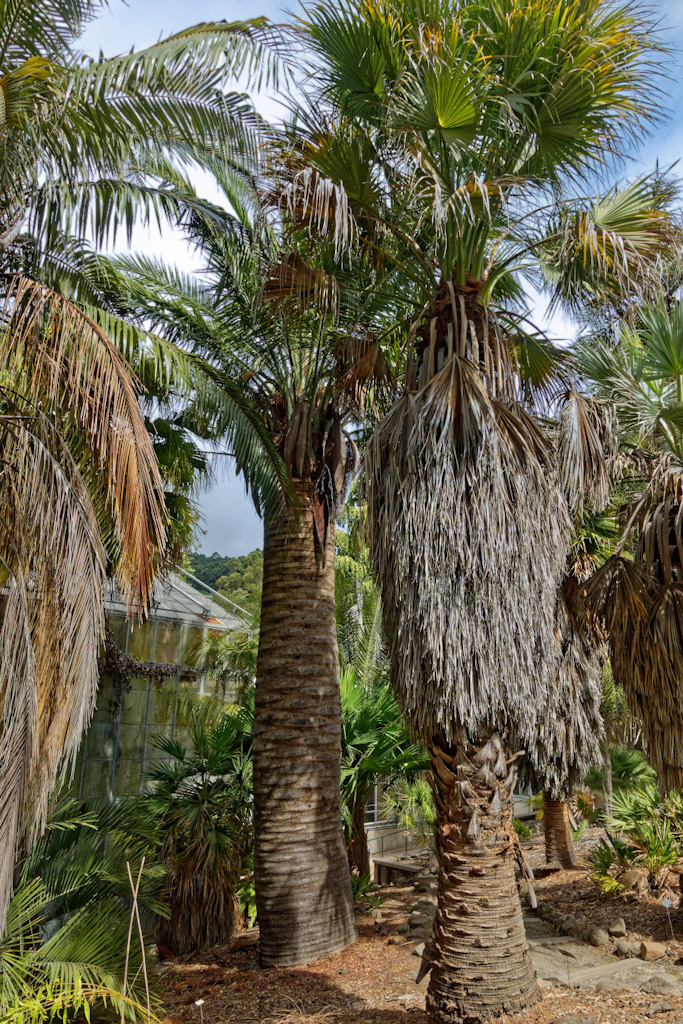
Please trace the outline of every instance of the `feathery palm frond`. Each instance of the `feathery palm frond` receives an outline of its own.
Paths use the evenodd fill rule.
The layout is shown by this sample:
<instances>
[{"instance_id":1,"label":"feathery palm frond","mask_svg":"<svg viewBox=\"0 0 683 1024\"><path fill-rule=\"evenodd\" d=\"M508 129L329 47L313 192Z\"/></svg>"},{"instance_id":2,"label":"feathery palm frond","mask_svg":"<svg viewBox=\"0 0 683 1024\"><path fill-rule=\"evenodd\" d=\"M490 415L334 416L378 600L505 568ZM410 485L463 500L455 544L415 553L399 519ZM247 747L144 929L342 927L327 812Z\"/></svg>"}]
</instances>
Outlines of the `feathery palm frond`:
<instances>
[{"instance_id":1,"label":"feathery palm frond","mask_svg":"<svg viewBox=\"0 0 683 1024\"><path fill-rule=\"evenodd\" d=\"M79 429L83 431L107 478L106 491L118 536L120 555L117 567L118 578L132 606L145 612L156 564L164 555L165 531L158 493L161 483L151 441L138 406L138 389L125 362L104 331L72 303L36 282L20 277L11 281L3 297L3 330L0 339L0 365L16 389L31 402L66 403Z\"/></svg>"},{"instance_id":2,"label":"feathery palm frond","mask_svg":"<svg viewBox=\"0 0 683 1024\"><path fill-rule=\"evenodd\" d=\"M24 827L34 834L44 820L48 796L60 768L72 763L93 709L98 680L97 655L103 628L105 566L96 517L87 490L62 438L40 410L3 388L0 430L3 435L4 466L0 479L4 512L0 525L0 552L7 595L0 632L3 653L0 683L0 715L2 719L0 791L0 842L5 853L0 871L0 918L4 915L11 892L14 854Z\"/></svg>"}]
</instances>

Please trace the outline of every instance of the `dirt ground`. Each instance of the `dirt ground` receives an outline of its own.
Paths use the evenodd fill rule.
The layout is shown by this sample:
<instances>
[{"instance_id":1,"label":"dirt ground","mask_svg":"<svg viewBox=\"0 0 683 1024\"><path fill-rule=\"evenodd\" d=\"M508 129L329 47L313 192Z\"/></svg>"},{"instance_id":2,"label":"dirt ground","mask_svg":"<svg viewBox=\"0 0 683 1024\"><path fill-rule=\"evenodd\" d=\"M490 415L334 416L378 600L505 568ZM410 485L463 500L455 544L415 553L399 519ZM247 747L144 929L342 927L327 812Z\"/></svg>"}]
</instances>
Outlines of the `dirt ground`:
<instances>
[{"instance_id":1,"label":"dirt ground","mask_svg":"<svg viewBox=\"0 0 683 1024\"><path fill-rule=\"evenodd\" d=\"M416 898L412 886L393 886L382 889L382 925L375 923L369 910L358 915L359 941L339 955L296 969L262 970L258 964L258 929L241 933L231 945L211 949L198 956L170 961L161 967L160 978L167 1014L164 1024L200 1024L200 1011L194 1001L203 998L204 1024L426 1024L429 1020L423 1006L428 981L415 985L419 960L413 955L414 943L390 945L387 940L408 917ZM544 986L542 1001L524 1014L500 1019L503 1024L553 1024L570 1015L591 1015L600 1024L683 1024L683 998L661 997L619 990L597 993ZM586 868L577 872L562 872L538 882L544 899L562 901L575 912L590 901L592 916L598 917L593 905L596 891ZM598 897L606 902L605 920L631 913L639 928L652 920L651 936L657 938L664 926L653 907L642 913L635 904Z\"/></svg>"}]
</instances>

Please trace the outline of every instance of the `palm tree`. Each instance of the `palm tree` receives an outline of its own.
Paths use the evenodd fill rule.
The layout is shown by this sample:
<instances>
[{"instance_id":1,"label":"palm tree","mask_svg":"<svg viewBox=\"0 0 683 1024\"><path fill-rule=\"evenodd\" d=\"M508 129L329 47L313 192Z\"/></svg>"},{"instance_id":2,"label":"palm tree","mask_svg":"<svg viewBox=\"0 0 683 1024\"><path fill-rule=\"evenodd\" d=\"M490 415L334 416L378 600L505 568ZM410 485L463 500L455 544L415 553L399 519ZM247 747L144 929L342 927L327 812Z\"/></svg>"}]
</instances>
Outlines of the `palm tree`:
<instances>
[{"instance_id":1,"label":"palm tree","mask_svg":"<svg viewBox=\"0 0 683 1024\"><path fill-rule=\"evenodd\" d=\"M417 2L404 4L349 3L309 8L300 29L311 50L311 79L319 89L296 123L308 136L289 156L291 205L312 227L334 221L339 249L356 240L394 270L414 311L405 325L405 392L374 432L366 456L372 553L380 586L393 685L412 727L429 748L438 820L439 908L430 948L428 1010L441 1022L518 1012L538 998L515 883L510 798L516 775L506 736L509 717L524 730L532 728L538 707L550 701L556 657L554 602L564 568L569 519L550 448L540 427L524 407L516 358L526 310L512 273L534 264L550 218L544 215L568 179L587 174L650 117L652 34L632 4L616 10L603 2L447 3L428 8ZM583 221L576 203L564 257L566 264L580 247Z\"/></svg>"},{"instance_id":2,"label":"palm tree","mask_svg":"<svg viewBox=\"0 0 683 1024\"><path fill-rule=\"evenodd\" d=\"M158 822L162 858L168 866L168 895L171 916L158 918L157 932L160 941L176 953L186 953L230 940L239 919L239 905L236 894L242 862L250 855L253 843L252 790L253 687L240 708L203 699L189 708L184 725L188 732L188 742L160 735L155 746L167 757L149 770L150 793L143 801L151 819Z\"/></svg>"},{"instance_id":3,"label":"palm tree","mask_svg":"<svg viewBox=\"0 0 683 1024\"><path fill-rule=\"evenodd\" d=\"M325 268L326 252L301 254L288 246L286 213L263 209L256 197L238 204L239 214L200 202L187 181L175 175L177 202L184 205L183 222L189 239L204 255L207 270L200 281L142 260L119 260L118 293L160 337L180 343L234 382L255 417L264 424L288 472L296 503L282 514L257 504L264 515L264 567L256 682L254 745L255 878L262 962L268 966L301 963L338 951L355 938L351 886L341 823L340 780L341 718L335 608L334 542L336 509L359 453L345 423L362 415L366 393L376 400L391 374L374 333L356 328L357 306L347 304L336 280ZM234 201L234 175L216 163L214 173L228 205Z\"/></svg>"},{"instance_id":4,"label":"palm tree","mask_svg":"<svg viewBox=\"0 0 683 1024\"><path fill-rule=\"evenodd\" d=\"M683 777L680 706L683 665L680 660L681 631L678 616L678 584L681 577L681 492L683 449L680 408L683 391L683 307L678 300L661 298L658 304L640 307L621 327L616 345L587 340L579 349L580 365L598 393L613 403L619 420L622 452L618 466L624 477L627 498L621 511L625 522L615 553L586 585L587 600L606 625L610 642L611 662L615 685L622 689L632 715L642 722L644 743L663 792L680 787Z\"/></svg>"},{"instance_id":5,"label":"palm tree","mask_svg":"<svg viewBox=\"0 0 683 1024\"><path fill-rule=\"evenodd\" d=\"M592 481L590 508L585 507L582 494L573 514L573 536L564 580L558 594L557 629L560 640L558 686L561 708L542 715L536 732L524 740L528 755L522 763L523 778L542 791L547 862L569 868L575 865L567 803L573 787L597 759L599 740L603 737L606 799L611 801L610 727L618 706L615 688L605 686L606 636L589 615L581 585L613 554L619 536L614 501L621 498L610 473L615 461L615 415L612 406L573 390L562 401L558 438L561 477L569 491L580 491L580 478ZM680 246L673 208L677 188L659 175L639 179L596 200L592 209L584 215L583 242L571 260L562 259L563 234L560 230L549 240L542 275L552 290L552 299L591 331L591 335L609 339L609 324L661 293L674 274ZM582 449L593 454L588 474L577 456ZM573 483L567 476L571 467L579 467L579 478Z\"/></svg>"},{"instance_id":6,"label":"palm tree","mask_svg":"<svg viewBox=\"0 0 683 1024\"><path fill-rule=\"evenodd\" d=\"M120 223L130 228L137 214L168 213L162 179L149 170L156 161L215 155L222 137L235 138L234 159L246 148L251 134L238 124L245 105L218 89L226 73L250 66L259 55L259 25L201 26L143 52L108 60L84 61L74 46L82 27L100 8L95 1L50 0L39 5L5 4L0 11L1 170L0 179L0 444L2 448L0 547L4 592L0 640L0 923L4 920L12 885L14 856L25 831L31 838L44 820L48 795L61 767L68 771L91 715L96 694L98 646L103 635L103 600L107 572L114 573L133 610L144 616L154 578L166 555L166 521L159 468L139 404L140 386L116 343L126 331L110 331L87 293L87 278L73 273L78 247L67 230L91 227L100 241ZM253 427L249 436L253 446L264 432Z\"/></svg>"}]
</instances>

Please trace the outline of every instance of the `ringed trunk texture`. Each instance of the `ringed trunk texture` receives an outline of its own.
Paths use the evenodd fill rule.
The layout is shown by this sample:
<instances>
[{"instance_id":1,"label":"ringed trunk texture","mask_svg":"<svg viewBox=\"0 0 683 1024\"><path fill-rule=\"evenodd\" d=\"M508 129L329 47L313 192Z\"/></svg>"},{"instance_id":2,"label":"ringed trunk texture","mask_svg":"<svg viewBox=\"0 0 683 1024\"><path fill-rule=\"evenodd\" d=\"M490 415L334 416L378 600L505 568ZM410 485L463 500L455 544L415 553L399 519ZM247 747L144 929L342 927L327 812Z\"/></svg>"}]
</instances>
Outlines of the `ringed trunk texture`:
<instances>
[{"instance_id":1,"label":"ringed trunk texture","mask_svg":"<svg viewBox=\"0 0 683 1024\"><path fill-rule=\"evenodd\" d=\"M350 876L342 827L340 797L341 723L339 671L335 613L334 572L334 526L331 521L327 536L325 566L314 542L310 481L297 480L295 485L301 508L298 520L291 515L280 532L266 520L264 534L264 572L253 735L256 903L260 935L261 960L264 966L287 966L302 964L338 952L356 939Z\"/></svg>"},{"instance_id":2,"label":"ringed trunk texture","mask_svg":"<svg viewBox=\"0 0 683 1024\"><path fill-rule=\"evenodd\" d=\"M515 873L515 858L518 847L512 824L511 796L517 773L508 766L501 738L495 733L481 746L465 743L453 747L439 742L430 750L438 827L437 852L439 863L438 907L434 933L427 956L432 964L426 1009L439 1024L469 1024L519 1012L537 1001L539 994L525 933Z\"/></svg>"},{"instance_id":3,"label":"ringed trunk texture","mask_svg":"<svg viewBox=\"0 0 683 1024\"><path fill-rule=\"evenodd\" d=\"M370 875L370 863L367 836L365 828L365 794L361 794L355 800L352 811L353 831L348 848L348 857L350 869L357 871L360 876Z\"/></svg>"},{"instance_id":4,"label":"ringed trunk texture","mask_svg":"<svg viewBox=\"0 0 683 1024\"><path fill-rule=\"evenodd\" d=\"M571 869L575 867L575 857L571 835L568 808L565 801L552 799L548 794L543 793L543 816L547 864L558 864L565 869Z\"/></svg>"},{"instance_id":5,"label":"ringed trunk texture","mask_svg":"<svg viewBox=\"0 0 683 1024\"><path fill-rule=\"evenodd\" d=\"M603 755L604 763L603 785L605 812L606 815L611 815L613 808L613 784L611 754L611 746L608 737L606 737L604 743Z\"/></svg>"}]
</instances>

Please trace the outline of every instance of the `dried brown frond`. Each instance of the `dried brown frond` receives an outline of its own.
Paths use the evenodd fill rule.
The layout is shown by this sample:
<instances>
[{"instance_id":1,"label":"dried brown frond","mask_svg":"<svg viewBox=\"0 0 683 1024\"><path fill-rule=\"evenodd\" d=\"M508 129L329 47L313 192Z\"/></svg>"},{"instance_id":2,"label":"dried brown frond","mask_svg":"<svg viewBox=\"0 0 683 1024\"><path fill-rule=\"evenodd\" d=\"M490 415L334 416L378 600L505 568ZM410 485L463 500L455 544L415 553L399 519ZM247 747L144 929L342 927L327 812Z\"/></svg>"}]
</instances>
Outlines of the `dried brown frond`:
<instances>
[{"instance_id":1,"label":"dried brown frond","mask_svg":"<svg viewBox=\"0 0 683 1024\"><path fill-rule=\"evenodd\" d=\"M284 1010L279 1014L265 1018L261 1024L326 1024L339 1018L340 1010L333 1008L324 1008L318 1011L308 1011L303 1003L288 996L288 1000L292 1005L292 1010Z\"/></svg>"},{"instance_id":2,"label":"dried brown frond","mask_svg":"<svg viewBox=\"0 0 683 1024\"><path fill-rule=\"evenodd\" d=\"M677 514L663 502L653 510L647 521L645 534L648 540L634 563L616 555L597 571L585 587L587 603L606 625L610 640L612 669L615 683L622 688L632 715L641 720L649 759L657 771L662 792L683 785L683 585L679 563L655 557L656 552L666 550L672 518ZM677 546L669 544L669 552L676 558ZM647 573L645 559L649 560L653 572ZM650 555L644 550L650 545Z\"/></svg>"},{"instance_id":3,"label":"dried brown frond","mask_svg":"<svg viewBox=\"0 0 683 1024\"><path fill-rule=\"evenodd\" d=\"M290 154L289 158L284 160L277 173L277 183L267 185L262 192L264 200L284 211L292 222L295 228L304 228L317 235L329 236L334 243L335 259L339 258L349 251L358 234L356 223L349 206L348 197L341 181L323 176L305 157L296 159Z\"/></svg>"},{"instance_id":4,"label":"dried brown frond","mask_svg":"<svg viewBox=\"0 0 683 1024\"><path fill-rule=\"evenodd\" d=\"M271 268L269 276L262 289L261 302L274 315L280 313L290 303L295 314L300 314L312 307L334 315L337 306L338 286L334 277L319 269L308 264L299 253L292 252Z\"/></svg>"},{"instance_id":5,"label":"dried brown frond","mask_svg":"<svg viewBox=\"0 0 683 1024\"><path fill-rule=\"evenodd\" d=\"M419 392L404 395L380 424L369 443L366 459L371 551L382 594L385 632L392 660L392 679L401 703L414 728L429 743L440 732L448 742L463 728L473 737L485 727L512 717L522 729L533 728L537 706L552 703L556 664L555 595L564 570L569 525L564 502L540 433L514 406L492 402L478 367L472 360L456 356Z\"/></svg>"},{"instance_id":6,"label":"dried brown frond","mask_svg":"<svg viewBox=\"0 0 683 1024\"><path fill-rule=\"evenodd\" d=\"M338 387L352 407L360 412L364 412L370 386L375 391L392 389L396 384L389 364L379 341L374 334L358 328L353 334L348 335L336 345L335 354L338 370Z\"/></svg>"},{"instance_id":7,"label":"dried brown frond","mask_svg":"<svg viewBox=\"0 0 683 1024\"><path fill-rule=\"evenodd\" d=\"M415 338L415 348L410 347L405 379L406 391L424 387L454 356L471 361L477 367L487 389L492 396L507 401L516 401L519 397L519 376L513 363L509 347L494 313L488 310L482 301L480 281L457 287L448 280L440 286L431 302L413 326L412 334Z\"/></svg>"},{"instance_id":8,"label":"dried brown frond","mask_svg":"<svg viewBox=\"0 0 683 1024\"><path fill-rule=\"evenodd\" d=\"M575 579L567 577L559 591L556 610L556 626L558 656L553 698L547 707L539 706L536 725L527 735L515 734L512 745L525 748L526 755L520 763L520 780L534 790L546 793L553 799L567 800L575 784L584 777L589 767L599 760L603 726L601 714L602 689L601 672L606 649L596 636L587 616L581 589Z\"/></svg>"},{"instance_id":9,"label":"dried brown frond","mask_svg":"<svg viewBox=\"0 0 683 1024\"><path fill-rule=\"evenodd\" d=\"M0 298L0 372L6 373L13 387L38 407L68 410L86 439L106 480L106 491L119 549L116 570L120 584L132 607L143 613L148 603L155 571L163 556L166 541L163 488L154 451L138 402L139 387L121 354L101 328L70 301L46 287L22 276L6 280Z\"/></svg>"},{"instance_id":10,"label":"dried brown frond","mask_svg":"<svg viewBox=\"0 0 683 1024\"><path fill-rule=\"evenodd\" d=\"M596 511L602 511L609 501L610 487L609 467L616 448L614 415L611 406L607 403L571 390L566 395L561 407L556 438L560 479L571 508L578 511L582 509L586 501L590 501Z\"/></svg>"},{"instance_id":11,"label":"dried brown frond","mask_svg":"<svg viewBox=\"0 0 683 1024\"><path fill-rule=\"evenodd\" d=\"M105 556L91 499L65 444L47 418L24 402L20 404L3 390L4 415L0 419L3 460L0 470L0 560L7 573L0 639L0 923L4 918L10 895L17 845L25 830L30 837L43 823L49 794L60 770L72 764L94 707L98 677L97 655L104 624Z\"/></svg>"},{"instance_id":12,"label":"dried brown frond","mask_svg":"<svg viewBox=\"0 0 683 1024\"><path fill-rule=\"evenodd\" d=\"M619 555L614 555L599 568L585 586L584 592L586 603L591 612L603 622L609 634L615 636L624 634L635 622L645 622L648 614L649 596L646 578L640 568L631 561Z\"/></svg>"}]
</instances>

